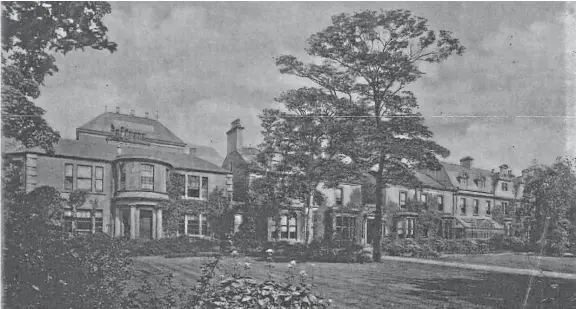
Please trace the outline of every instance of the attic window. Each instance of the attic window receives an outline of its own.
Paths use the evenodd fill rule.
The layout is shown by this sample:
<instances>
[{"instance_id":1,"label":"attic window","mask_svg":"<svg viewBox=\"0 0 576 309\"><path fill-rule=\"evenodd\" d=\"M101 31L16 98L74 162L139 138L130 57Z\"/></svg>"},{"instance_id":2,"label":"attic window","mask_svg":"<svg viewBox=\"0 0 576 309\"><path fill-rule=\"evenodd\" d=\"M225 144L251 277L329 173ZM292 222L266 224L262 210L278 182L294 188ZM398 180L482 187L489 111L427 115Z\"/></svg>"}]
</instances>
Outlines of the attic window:
<instances>
[{"instance_id":1,"label":"attic window","mask_svg":"<svg viewBox=\"0 0 576 309\"><path fill-rule=\"evenodd\" d=\"M486 181L484 176L478 175L475 180L476 185L481 188L484 188L486 185Z\"/></svg>"},{"instance_id":2,"label":"attic window","mask_svg":"<svg viewBox=\"0 0 576 309\"><path fill-rule=\"evenodd\" d=\"M145 134L143 133L128 129L124 127L122 127L118 128L113 125L111 125L111 131L114 135L115 140L116 139L127 140L142 140L145 138Z\"/></svg>"}]
</instances>

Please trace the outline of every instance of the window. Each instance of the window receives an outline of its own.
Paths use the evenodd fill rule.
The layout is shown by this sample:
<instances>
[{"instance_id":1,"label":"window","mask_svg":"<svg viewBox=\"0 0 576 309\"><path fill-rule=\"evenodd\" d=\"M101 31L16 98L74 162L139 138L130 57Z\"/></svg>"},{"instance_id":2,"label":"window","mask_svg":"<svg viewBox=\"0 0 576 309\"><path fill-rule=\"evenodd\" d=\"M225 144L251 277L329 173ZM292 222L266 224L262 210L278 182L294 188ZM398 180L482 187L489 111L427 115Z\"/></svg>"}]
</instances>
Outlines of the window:
<instances>
[{"instance_id":1,"label":"window","mask_svg":"<svg viewBox=\"0 0 576 309\"><path fill-rule=\"evenodd\" d=\"M509 202L503 202L501 203L503 210L504 214L507 215L509 214L508 203Z\"/></svg>"},{"instance_id":2,"label":"window","mask_svg":"<svg viewBox=\"0 0 576 309\"><path fill-rule=\"evenodd\" d=\"M473 209L474 213L473 213L476 217L479 213L479 201L478 199L474 199L473 202L473 207L474 207Z\"/></svg>"},{"instance_id":3,"label":"window","mask_svg":"<svg viewBox=\"0 0 576 309\"><path fill-rule=\"evenodd\" d=\"M462 215L465 215L466 213L466 200L465 198L461 198L460 201L460 210Z\"/></svg>"},{"instance_id":4,"label":"window","mask_svg":"<svg viewBox=\"0 0 576 309\"><path fill-rule=\"evenodd\" d=\"M335 231L342 239L353 240L356 238L356 217L346 216L336 216L336 222Z\"/></svg>"},{"instance_id":5,"label":"window","mask_svg":"<svg viewBox=\"0 0 576 309\"><path fill-rule=\"evenodd\" d=\"M508 183L504 182L502 182L501 188L502 186L502 191L508 191Z\"/></svg>"},{"instance_id":6,"label":"window","mask_svg":"<svg viewBox=\"0 0 576 309\"><path fill-rule=\"evenodd\" d=\"M404 238L413 238L414 236L414 228L415 218L401 218L397 220L396 225L396 230L399 237Z\"/></svg>"},{"instance_id":7,"label":"window","mask_svg":"<svg viewBox=\"0 0 576 309\"><path fill-rule=\"evenodd\" d=\"M95 191L98 192L103 192L103 168L104 167L98 166L96 167L95 168Z\"/></svg>"},{"instance_id":8,"label":"window","mask_svg":"<svg viewBox=\"0 0 576 309\"><path fill-rule=\"evenodd\" d=\"M336 205L337 205L341 206L343 203L343 188L336 188Z\"/></svg>"},{"instance_id":9,"label":"window","mask_svg":"<svg viewBox=\"0 0 576 309\"><path fill-rule=\"evenodd\" d=\"M289 215L281 215L279 223L280 230L280 234L278 236L277 225L275 221L270 219L271 229L271 238L275 238L289 240L297 240L297 218L295 214Z\"/></svg>"},{"instance_id":10,"label":"window","mask_svg":"<svg viewBox=\"0 0 576 309\"><path fill-rule=\"evenodd\" d=\"M234 162L229 162L229 170L232 171L233 171L234 164L232 163Z\"/></svg>"},{"instance_id":11,"label":"window","mask_svg":"<svg viewBox=\"0 0 576 309\"><path fill-rule=\"evenodd\" d=\"M202 189L202 198L207 199L208 197L209 190L208 187L208 177L202 177L202 181L201 185Z\"/></svg>"},{"instance_id":12,"label":"window","mask_svg":"<svg viewBox=\"0 0 576 309\"><path fill-rule=\"evenodd\" d=\"M186 222L185 217L182 217L178 222L178 235L185 235L186 233Z\"/></svg>"},{"instance_id":13,"label":"window","mask_svg":"<svg viewBox=\"0 0 576 309\"><path fill-rule=\"evenodd\" d=\"M420 198L421 203L422 203L426 204L427 202L427 196L428 198L427 194L423 193L421 193Z\"/></svg>"},{"instance_id":14,"label":"window","mask_svg":"<svg viewBox=\"0 0 576 309\"><path fill-rule=\"evenodd\" d=\"M80 190L87 191L91 191L92 189L92 168L93 167L89 166L78 165L77 168L77 189Z\"/></svg>"},{"instance_id":15,"label":"window","mask_svg":"<svg viewBox=\"0 0 576 309\"><path fill-rule=\"evenodd\" d=\"M141 184L141 189L150 190L154 191L154 166L152 165L146 164L142 164L141 167L141 178L140 176Z\"/></svg>"},{"instance_id":16,"label":"window","mask_svg":"<svg viewBox=\"0 0 576 309\"><path fill-rule=\"evenodd\" d=\"M201 214L199 215L188 215L187 218L187 234L190 235L198 235L207 236L209 235L208 230L208 224L206 215Z\"/></svg>"},{"instance_id":17,"label":"window","mask_svg":"<svg viewBox=\"0 0 576 309\"><path fill-rule=\"evenodd\" d=\"M407 192L400 192L399 199L399 204L401 208L404 208L406 205L407 196Z\"/></svg>"},{"instance_id":18,"label":"window","mask_svg":"<svg viewBox=\"0 0 576 309\"><path fill-rule=\"evenodd\" d=\"M486 215L489 216L491 215L491 201L486 201Z\"/></svg>"},{"instance_id":19,"label":"window","mask_svg":"<svg viewBox=\"0 0 576 309\"><path fill-rule=\"evenodd\" d=\"M444 209L444 197L442 196L438 196L437 199L438 207L438 211L443 211Z\"/></svg>"},{"instance_id":20,"label":"window","mask_svg":"<svg viewBox=\"0 0 576 309\"><path fill-rule=\"evenodd\" d=\"M460 184L466 186L468 183L468 179L464 177L460 177Z\"/></svg>"},{"instance_id":21,"label":"window","mask_svg":"<svg viewBox=\"0 0 576 309\"><path fill-rule=\"evenodd\" d=\"M64 190L72 191L73 189L73 165L71 164L65 164L65 175Z\"/></svg>"},{"instance_id":22,"label":"window","mask_svg":"<svg viewBox=\"0 0 576 309\"><path fill-rule=\"evenodd\" d=\"M91 210L76 210L76 231L81 232L92 232L92 217ZM95 231L103 231L103 221L102 210L94 210L95 226ZM64 212L64 225L67 232L72 232L72 226L73 218L71 209Z\"/></svg>"},{"instance_id":23,"label":"window","mask_svg":"<svg viewBox=\"0 0 576 309\"><path fill-rule=\"evenodd\" d=\"M120 165L120 179L119 186L118 190L125 190L126 180L126 174L125 167L124 165Z\"/></svg>"}]
</instances>

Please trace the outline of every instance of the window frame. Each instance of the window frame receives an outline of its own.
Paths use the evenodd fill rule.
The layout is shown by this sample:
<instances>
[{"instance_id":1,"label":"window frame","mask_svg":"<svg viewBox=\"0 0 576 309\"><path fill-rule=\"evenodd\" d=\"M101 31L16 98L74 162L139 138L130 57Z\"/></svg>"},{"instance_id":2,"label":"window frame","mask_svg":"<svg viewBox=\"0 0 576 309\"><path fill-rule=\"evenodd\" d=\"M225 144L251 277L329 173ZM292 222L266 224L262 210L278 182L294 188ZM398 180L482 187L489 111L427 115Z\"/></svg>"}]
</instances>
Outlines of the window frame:
<instances>
[{"instance_id":1,"label":"window frame","mask_svg":"<svg viewBox=\"0 0 576 309\"><path fill-rule=\"evenodd\" d=\"M141 163L140 166L140 189L143 190L150 191L154 191L155 187L155 166L152 164L147 164ZM146 183L146 187L144 179L151 179L151 183ZM147 175L143 175L147 172L151 172L151 177ZM152 168L149 170L145 169L148 167ZM147 186L150 185L150 187Z\"/></svg>"},{"instance_id":2,"label":"window frame","mask_svg":"<svg viewBox=\"0 0 576 309\"><path fill-rule=\"evenodd\" d=\"M510 191L508 189L508 184L507 182L503 182L502 181L501 186L502 191L506 192Z\"/></svg>"},{"instance_id":3,"label":"window frame","mask_svg":"<svg viewBox=\"0 0 576 309\"><path fill-rule=\"evenodd\" d=\"M86 233L90 233L92 230L92 221L91 223L92 215L92 210L82 209L76 209L76 227L75 232ZM103 232L104 225L103 214L103 209L94 209L95 225L95 232ZM64 222L64 227L67 232L71 232L72 223L73 219L72 214L72 209L66 208L64 214L62 218ZM89 224L90 227L88 229L84 229L78 228L78 223L81 222L84 224ZM87 212L87 216L79 216L79 214L86 214ZM70 229L67 229L69 225Z\"/></svg>"},{"instance_id":4,"label":"window frame","mask_svg":"<svg viewBox=\"0 0 576 309\"><path fill-rule=\"evenodd\" d=\"M487 200L486 203L486 211L485 209L486 216L491 216L492 211L491 206L491 201Z\"/></svg>"},{"instance_id":5,"label":"window frame","mask_svg":"<svg viewBox=\"0 0 576 309\"><path fill-rule=\"evenodd\" d=\"M477 199L473 199L473 214L474 216L478 216L479 214L479 200Z\"/></svg>"},{"instance_id":6,"label":"window frame","mask_svg":"<svg viewBox=\"0 0 576 309\"><path fill-rule=\"evenodd\" d=\"M206 214L200 213L202 214L189 214L184 216L184 235L191 236L197 236L206 237L210 236L210 232L208 219ZM198 230L191 232L191 220L192 222L196 221L197 223L193 225ZM182 223L179 223L179 233L181 228ZM196 217L196 220L192 219ZM197 232L199 233L192 233Z\"/></svg>"},{"instance_id":7,"label":"window frame","mask_svg":"<svg viewBox=\"0 0 576 309\"><path fill-rule=\"evenodd\" d=\"M399 194L399 204L400 208L406 208L408 196L408 192L406 191L400 191ZM402 196L404 196L404 200L402 200Z\"/></svg>"},{"instance_id":8,"label":"window frame","mask_svg":"<svg viewBox=\"0 0 576 309\"><path fill-rule=\"evenodd\" d=\"M102 166L95 166L94 179L94 188L95 192L104 192L104 167ZM101 178L98 178L98 170L102 171L101 172ZM101 185L101 189L98 189L98 185L99 181Z\"/></svg>"},{"instance_id":9,"label":"window frame","mask_svg":"<svg viewBox=\"0 0 576 309\"><path fill-rule=\"evenodd\" d=\"M210 192L209 193L210 187L209 188L210 176L203 176L200 174L183 174L185 177L184 195L183 197L187 199L207 200L209 196ZM194 177L198 179L198 197L189 195L189 189L190 191L189 182L189 177Z\"/></svg>"},{"instance_id":10,"label":"window frame","mask_svg":"<svg viewBox=\"0 0 576 309\"><path fill-rule=\"evenodd\" d=\"M335 198L335 204L338 206L342 206L343 204L343 202L344 192L342 187L337 187L335 190L336 193Z\"/></svg>"},{"instance_id":11,"label":"window frame","mask_svg":"<svg viewBox=\"0 0 576 309\"><path fill-rule=\"evenodd\" d=\"M348 215L342 214L336 214L334 222L334 230L336 234L340 236L341 239L343 239L355 241L357 233L357 221L355 216Z\"/></svg>"},{"instance_id":12,"label":"window frame","mask_svg":"<svg viewBox=\"0 0 576 309\"><path fill-rule=\"evenodd\" d=\"M437 197L438 211L442 211L443 213L444 209L444 196L442 195L438 195Z\"/></svg>"},{"instance_id":13,"label":"window frame","mask_svg":"<svg viewBox=\"0 0 576 309\"><path fill-rule=\"evenodd\" d=\"M271 217L269 221L271 224L269 237L272 239L284 240L291 241L298 241L298 216L294 213L284 213L279 216L279 220L280 224L278 225L279 231L277 229L277 222ZM283 232L283 228L285 228L287 232ZM285 223L283 223L283 219L285 219ZM292 226L294 231L291 231ZM294 220L292 225L292 219Z\"/></svg>"},{"instance_id":14,"label":"window frame","mask_svg":"<svg viewBox=\"0 0 576 309\"><path fill-rule=\"evenodd\" d=\"M84 165L78 164L76 167L76 190L80 191L91 192L93 191L93 170L94 170L93 166L89 165ZM79 177L79 174L80 168L89 168L90 170L90 176L89 178L85 177ZM86 180L89 179L90 181L90 188L88 189L84 189L80 188L79 181L80 180Z\"/></svg>"},{"instance_id":15,"label":"window frame","mask_svg":"<svg viewBox=\"0 0 576 309\"><path fill-rule=\"evenodd\" d=\"M466 199L466 198L461 197L460 200L459 206L460 210L460 214L462 215L466 215L467 206Z\"/></svg>"},{"instance_id":16,"label":"window frame","mask_svg":"<svg viewBox=\"0 0 576 309\"><path fill-rule=\"evenodd\" d=\"M74 164L69 163L65 163L64 166L64 191L73 191L75 187L74 184ZM71 171L71 175L67 175L67 167L69 167L71 168L70 173ZM69 189L67 186L68 180L69 182Z\"/></svg>"}]
</instances>

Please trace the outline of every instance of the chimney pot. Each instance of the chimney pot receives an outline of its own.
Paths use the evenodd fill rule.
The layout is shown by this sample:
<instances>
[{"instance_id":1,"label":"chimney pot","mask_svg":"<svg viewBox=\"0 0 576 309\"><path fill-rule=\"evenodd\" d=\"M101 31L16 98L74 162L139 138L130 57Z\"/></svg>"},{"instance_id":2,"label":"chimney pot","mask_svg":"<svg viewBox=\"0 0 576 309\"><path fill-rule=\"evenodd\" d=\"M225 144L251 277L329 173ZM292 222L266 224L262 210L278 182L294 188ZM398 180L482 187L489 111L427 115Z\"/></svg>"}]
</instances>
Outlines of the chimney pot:
<instances>
[{"instance_id":1,"label":"chimney pot","mask_svg":"<svg viewBox=\"0 0 576 309\"><path fill-rule=\"evenodd\" d=\"M472 163L474 159L472 157L468 156L464 157L465 158L460 159L461 166L465 167L466 168L470 168L472 167Z\"/></svg>"},{"instance_id":2,"label":"chimney pot","mask_svg":"<svg viewBox=\"0 0 576 309\"><path fill-rule=\"evenodd\" d=\"M501 175L502 174L506 174L508 171L508 166L505 164L504 164L499 167Z\"/></svg>"},{"instance_id":3,"label":"chimney pot","mask_svg":"<svg viewBox=\"0 0 576 309\"><path fill-rule=\"evenodd\" d=\"M239 149L243 147L243 145L242 132L244 128L241 126L240 119L237 119L232 122L231 123L231 129L226 133L227 135L227 152L228 154Z\"/></svg>"},{"instance_id":4,"label":"chimney pot","mask_svg":"<svg viewBox=\"0 0 576 309\"><path fill-rule=\"evenodd\" d=\"M116 113L119 114L120 112L120 107L116 107Z\"/></svg>"}]
</instances>

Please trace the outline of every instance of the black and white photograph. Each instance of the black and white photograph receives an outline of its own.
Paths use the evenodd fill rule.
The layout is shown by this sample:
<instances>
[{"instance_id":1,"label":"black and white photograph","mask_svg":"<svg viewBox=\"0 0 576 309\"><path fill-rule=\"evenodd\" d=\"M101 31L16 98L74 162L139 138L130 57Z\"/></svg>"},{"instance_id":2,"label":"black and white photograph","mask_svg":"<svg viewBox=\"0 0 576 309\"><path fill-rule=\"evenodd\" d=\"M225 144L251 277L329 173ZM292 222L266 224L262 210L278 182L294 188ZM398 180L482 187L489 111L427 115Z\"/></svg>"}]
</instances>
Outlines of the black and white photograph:
<instances>
[{"instance_id":1,"label":"black and white photograph","mask_svg":"<svg viewBox=\"0 0 576 309\"><path fill-rule=\"evenodd\" d=\"M2 1L1 102L2 206L1 307L15 309L357 309L380 308L413 309L576 309L576 2L418 1L272 1L120 1L116 2L42 1Z\"/></svg>"}]
</instances>

